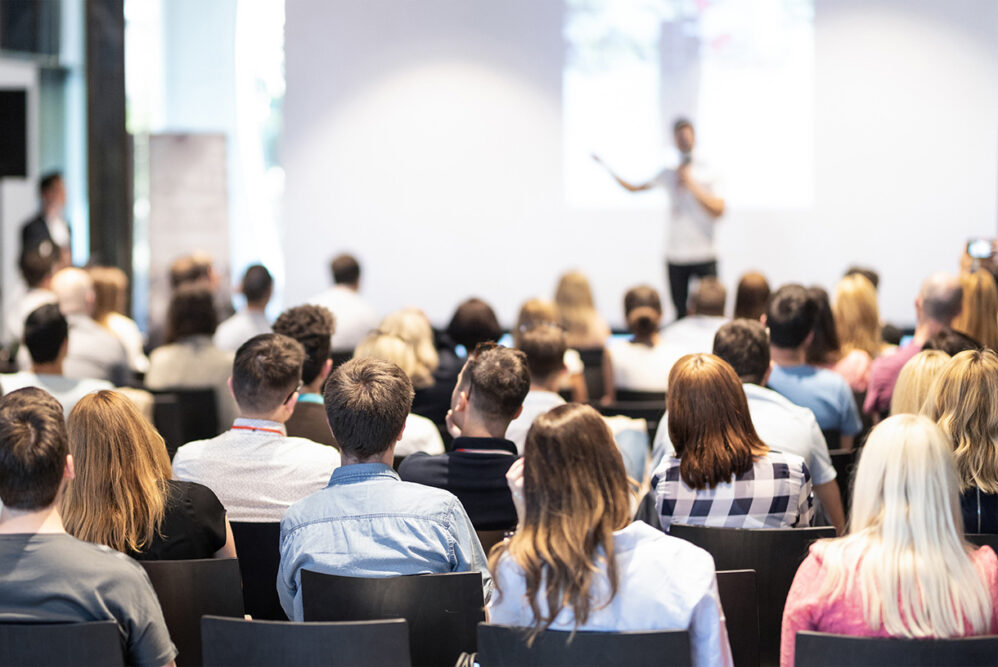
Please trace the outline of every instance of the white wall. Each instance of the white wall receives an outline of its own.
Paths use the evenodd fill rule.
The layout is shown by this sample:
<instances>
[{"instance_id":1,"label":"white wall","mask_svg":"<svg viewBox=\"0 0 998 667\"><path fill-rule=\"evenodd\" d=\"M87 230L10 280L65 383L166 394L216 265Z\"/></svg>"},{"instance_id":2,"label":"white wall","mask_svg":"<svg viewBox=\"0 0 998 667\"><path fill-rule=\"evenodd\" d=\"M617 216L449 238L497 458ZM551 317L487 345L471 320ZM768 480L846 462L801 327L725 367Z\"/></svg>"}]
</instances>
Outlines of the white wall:
<instances>
[{"instance_id":1,"label":"white wall","mask_svg":"<svg viewBox=\"0 0 998 667\"><path fill-rule=\"evenodd\" d=\"M665 210L576 210L563 203L561 154L562 0L423 0L419 2L291 0L286 8L285 203L287 304L301 301L328 284L326 261L338 251L354 251L365 265L365 293L383 312L411 303L424 307L435 322L445 322L457 301L473 294L491 301L508 324L522 299L551 294L560 271L582 267L595 283L598 306L613 323L622 321L619 302L626 287L642 281L665 287L660 257ZM882 307L887 318L901 323L912 320L911 301L921 279L935 269L955 269L961 244L971 235L995 235L998 197L998 6L990 0L816 0L815 204L800 211L731 211L718 231L722 276L730 286L745 269L762 269L774 284L791 280L830 286L851 262L875 266L882 274Z\"/></svg>"}]
</instances>

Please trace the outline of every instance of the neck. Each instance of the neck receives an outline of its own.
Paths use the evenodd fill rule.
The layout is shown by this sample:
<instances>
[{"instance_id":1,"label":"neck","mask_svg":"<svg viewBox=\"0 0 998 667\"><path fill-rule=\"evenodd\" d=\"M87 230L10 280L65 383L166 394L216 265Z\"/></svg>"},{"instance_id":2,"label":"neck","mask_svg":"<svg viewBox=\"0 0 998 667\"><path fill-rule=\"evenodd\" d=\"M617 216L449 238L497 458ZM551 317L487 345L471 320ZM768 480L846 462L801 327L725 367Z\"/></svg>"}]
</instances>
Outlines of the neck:
<instances>
[{"instance_id":1,"label":"neck","mask_svg":"<svg viewBox=\"0 0 998 667\"><path fill-rule=\"evenodd\" d=\"M919 346L923 345L936 334L947 326L935 320L928 319L918 324L913 335L913 342Z\"/></svg>"},{"instance_id":2,"label":"neck","mask_svg":"<svg viewBox=\"0 0 998 667\"><path fill-rule=\"evenodd\" d=\"M290 415L285 413L282 406L275 411L268 413L257 413L253 414L240 411L239 416L244 419L263 421L268 421L283 424L286 422Z\"/></svg>"},{"instance_id":3,"label":"neck","mask_svg":"<svg viewBox=\"0 0 998 667\"><path fill-rule=\"evenodd\" d=\"M63 367L62 360L56 360L56 361L41 363L33 363L31 367L32 372L39 375L63 375Z\"/></svg>"},{"instance_id":4,"label":"neck","mask_svg":"<svg viewBox=\"0 0 998 667\"><path fill-rule=\"evenodd\" d=\"M557 373L547 378L540 378L531 381L530 388L531 391L545 391L553 393L557 393L560 386L561 378L561 373Z\"/></svg>"},{"instance_id":5,"label":"neck","mask_svg":"<svg viewBox=\"0 0 998 667\"><path fill-rule=\"evenodd\" d=\"M246 308L247 311L254 312L264 313L266 309L267 302L257 303L249 303L248 301Z\"/></svg>"},{"instance_id":6,"label":"neck","mask_svg":"<svg viewBox=\"0 0 998 667\"><path fill-rule=\"evenodd\" d=\"M360 291L359 290L359 283L336 283L336 286L356 292Z\"/></svg>"},{"instance_id":7,"label":"neck","mask_svg":"<svg viewBox=\"0 0 998 667\"><path fill-rule=\"evenodd\" d=\"M654 347L658 343L659 337L657 331L650 334L634 334L631 341L638 344L643 344Z\"/></svg>"},{"instance_id":8,"label":"neck","mask_svg":"<svg viewBox=\"0 0 998 667\"><path fill-rule=\"evenodd\" d=\"M509 422L507 421L498 422L485 419L480 415L472 411L468 411L461 428L461 437L484 438L504 438Z\"/></svg>"},{"instance_id":9,"label":"neck","mask_svg":"<svg viewBox=\"0 0 998 667\"><path fill-rule=\"evenodd\" d=\"M321 395L322 393L322 386L325 380L325 377L319 377L311 383L303 386L302 393L318 394Z\"/></svg>"},{"instance_id":10,"label":"neck","mask_svg":"<svg viewBox=\"0 0 998 667\"><path fill-rule=\"evenodd\" d=\"M781 366L791 366L804 365L806 360L806 353L803 346L796 348L782 348L771 345L771 359L774 364Z\"/></svg>"},{"instance_id":11,"label":"neck","mask_svg":"<svg viewBox=\"0 0 998 667\"><path fill-rule=\"evenodd\" d=\"M394 463L395 442L390 447L378 455L365 458L358 458L345 451L341 451L341 466L360 464L382 463L391 467Z\"/></svg>"},{"instance_id":12,"label":"neck","mask_svg":"<svg viewBox=\"0 0 998 667\"><path fill-rule=\"evenodd\" d=\"M66 533L56 502L46 508L35 510L17 510L5 506L0 513L0 534L11 534Z\"/></svg>"}]
</instances>

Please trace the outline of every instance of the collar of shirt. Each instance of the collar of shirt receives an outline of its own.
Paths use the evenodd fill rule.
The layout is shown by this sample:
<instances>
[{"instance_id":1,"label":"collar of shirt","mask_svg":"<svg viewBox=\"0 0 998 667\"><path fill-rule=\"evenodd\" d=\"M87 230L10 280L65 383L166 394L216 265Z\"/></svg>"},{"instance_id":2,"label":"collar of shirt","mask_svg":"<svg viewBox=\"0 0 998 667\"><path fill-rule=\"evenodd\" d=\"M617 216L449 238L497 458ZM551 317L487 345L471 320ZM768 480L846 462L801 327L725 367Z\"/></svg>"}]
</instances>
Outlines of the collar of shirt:
<instances>
[{"instance_id":1,"label":"collar of shirt","mask_svg":"<svg viewBox=\"0 0 998 667\"><path fill-rule=\"evenodd\" d=\"M246 432L260 432L266 434L273 434L273 431L278 431L283 437L287 435L285 424L273 421L244 418L240 417L235 420L233 424L233 428Z\"/></svg>"},{"instance_id":2,"label":"collar of shirt","mask_svg":"<svg viewBox=\"0 0 998 667\"><path fill-rule=\"evenodd\" d=\"M299 393L298 403L310 403L315 404L324 405L324 400L322 395L314 393Z\"/></svg>"},{"instance_id":3,"label":"collar of shirt","mask_svg":"<svg viewBox=\"0 0 998 667\"><path fill-rule=\"evenodd\" d=\"M335 484L344 483L353 483L377 477L383 477L401 481L397 473L392 467L382 463L358 463L356 464L348 464L342 465L334 469L329 482L330 486Z\"/></svg>"},{"instance_id":4,"label":"collar of shirt","mask_svg":"<svg viewBox=\"0 0 998 667\"><path fill-rule=\"evenodd\" d=\"M452 451L458 451L462 450L473 451L485 450L507 452L514 456L518 455L516 446L512 441L502 438L470 437L460 436L453 440L453 444Z\"/></svg>"}]
</instances>

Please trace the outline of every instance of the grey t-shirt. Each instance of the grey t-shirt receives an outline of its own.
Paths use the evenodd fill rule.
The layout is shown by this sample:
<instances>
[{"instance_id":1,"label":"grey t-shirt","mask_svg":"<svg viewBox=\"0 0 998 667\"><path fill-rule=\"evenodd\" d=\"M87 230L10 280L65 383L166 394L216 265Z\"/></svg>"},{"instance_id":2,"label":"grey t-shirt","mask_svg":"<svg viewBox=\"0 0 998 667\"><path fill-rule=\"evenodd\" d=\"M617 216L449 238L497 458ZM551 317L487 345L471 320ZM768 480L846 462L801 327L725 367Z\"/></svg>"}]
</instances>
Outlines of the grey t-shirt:
<instances>
[{"instance_id":1,"label":"grey t-shirt","mask_svg":"<svg viewBox=\"0 0 998 667\"><path fill-rule=\"evenodd\" d=\"M117 622L126 652L126 662L139 666L157 666L169 663L177 656L177 650L170 639L158 600L147 575L140 565L125 555L106 547L81 541L67 534L0 534L0 622L86 622L110 620Z\"/></svg>"}]
</instances>

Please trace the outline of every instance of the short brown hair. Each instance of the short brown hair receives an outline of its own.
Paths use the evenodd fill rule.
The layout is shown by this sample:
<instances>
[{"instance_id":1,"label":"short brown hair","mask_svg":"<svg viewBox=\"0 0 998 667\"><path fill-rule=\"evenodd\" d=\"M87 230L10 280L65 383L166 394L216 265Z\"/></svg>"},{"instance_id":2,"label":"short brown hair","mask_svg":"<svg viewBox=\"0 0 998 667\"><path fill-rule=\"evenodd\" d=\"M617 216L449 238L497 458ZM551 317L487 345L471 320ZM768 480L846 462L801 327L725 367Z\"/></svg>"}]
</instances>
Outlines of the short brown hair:
<instances>
[{"instance_id":1,"label":"short brown hair","mask_svg":"<svg viewBox=\"0 0 998 667\"><path fill-rule=\"evenodd\" d=\"M300 380L305 354L303 346L292 338L279 334L260 334L250 339L237 350L233 364L232 383L233 394L240 409L252 412L268 412L275 409L289 398L288 394L294 390Z\"/></svg>"},{"instance_id":2,"label":"short brown hair","mask_svg":"<svg viewBox=\"0 0 998 667\"><path fill-rule=\"evenodd\" d=\"M737 286L734 309L734 318L741 318L758 320L766 313L766 309L771 292L770 286L764 275L758 272L748 272L741 277Z\"/></svg>"},{"instance_id":3,"label":"short brown hair","mask_svg":"<svg viewBox=\"0 0 998 667\"><path fill-rule=\"evenodd\" d=\"M726 299L726 289L714 276L707 276L701 280L696 290L690 295L689 304L690 311L694 314L717 316L723 316Z\"/></svg>"},{"instance_id":4,"label":"short brown hair","mask_svg":"<svg viewBox=\"0 0 998 667\"><path fill-rule=\"evenodd\" d=\"M68 452L68 438L62 408L56 399L42 389L31 387L11 392L0 399L0 501L9 508L21 510L36 510L51 506L56 498L63 478Z\"/></svg>"},{"instance_id":5,"label":"short brown hair","mask_svg":"<svg viewBox=\"0 0 998 667\"><path fill-rule=\"evenodd\" d=\"M722 325L715 335L713 343L713 354L728 363L743 382L761 385L770 365L771 355L768 335L764 326L758 320L744 319L737 319Z\"/></svg>"},{"instance_id":6,"label":"short brown hair","mask_svg":"<svg viewBox=\"0 0 998 667\"><path fill-rule=\"evenodd\" d=\"M336 256L330 263L330 268L335 284L341 284L352 285L359 282L361 270L358 261L352 255L343 253Z\"/></svg>"},{"instance_id":7,"label":"short brown hair","mask_svg":"<svg viewBox=\"0 0 998 667\"><path fill-rule=\"evenodd\" d=\"M551 325L541 325L524 332L520 338L519 348L524 352L531 377L535 381L542 381L564 368L564 357L567 347L565 332L559 327Z\"/></svg>"},{"instance_id":8,"label":"short brown hair","mask_svg":"<svg viewBox=\"0 0 998 667\"><path fill-rule=\"evenodd\" d=\"M499 346L490 346L480 345L469 357L462 371L461 380L462 387L468 387L468 401L479 412L490 417L509 421L513 419L520 408L530 388L530 374L526 355L522 351Z\"/></svg>"},{"instance_id":9,"label":"short brown hair","mask_svg":"<svg viewBox=\"0 0 998 667\"><path fill-rule=\"evenodd\" d=\"M217 327L218 320L215 308L213 295L210 289L201 283L188 283L180 286L173 292L168 309L166 341L172 343L189 336L198 335L213 335Z\"/></svg>"},{"instance_id":10,"label":"short brown hair","mask_svg":"<svg viewBox=\"0 0 998 667\"><path fill-rule=\"evenodd\" d=\"M381 454L391 446L403 428L411 408L414 393L411 381L403 370L395 364L375 358L352 359L336 369L331 375L324 392L324 403L331 430L343 452L362 460Z\"/></svg>"},{"instance_id":11,"label":"short brown hair","mask_svg":"<svg viewBox=\"0 0 998 667\"><path fill-rule=\"evenodd\" d=\"M483 300L476 298L470 298L458 306L449 323L446 332L454 343L465 347L469 352L475 348L478 343L489 341L496 343L503 333L493 309Z\"/></svg>"},{"instance_id":12,"label":"short brown hair","mask_svg":"<svg viewBox=\"0 0 998 667\"><path fill-rule=\"evenodd\" d=\"M306 384L310 384L318 375L329 356L331 344L331 338L335 331L335 317L326 307L315 305L302 305L284 311L273 324L274 332L297 340L304 347L305 359L302 367L301 380Z\"/></svg>"}]
</instances>

